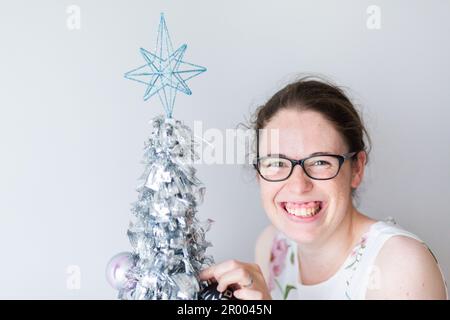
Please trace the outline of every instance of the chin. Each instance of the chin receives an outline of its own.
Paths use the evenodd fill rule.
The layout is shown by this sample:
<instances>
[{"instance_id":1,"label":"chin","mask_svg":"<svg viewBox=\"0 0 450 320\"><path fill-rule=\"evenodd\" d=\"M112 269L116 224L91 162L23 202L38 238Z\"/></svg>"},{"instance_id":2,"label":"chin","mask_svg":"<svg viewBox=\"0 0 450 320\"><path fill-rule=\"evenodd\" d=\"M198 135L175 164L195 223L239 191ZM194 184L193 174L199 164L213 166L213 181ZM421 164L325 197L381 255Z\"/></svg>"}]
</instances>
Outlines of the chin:
<instances>
[{"instance_id":1,"label":"chin","mask_svg":"<svg viewBox=\"0 0 450 320\"><path fill-rule=\"evenodd\" d=\"M299 244L304 244L306 245L315 243L320 236L321 233L318 228L300 228L297 226L288 225L283 227L284 229L285 230L281 229L284 234L291 239Z\"/></svg>"}]
</instances>

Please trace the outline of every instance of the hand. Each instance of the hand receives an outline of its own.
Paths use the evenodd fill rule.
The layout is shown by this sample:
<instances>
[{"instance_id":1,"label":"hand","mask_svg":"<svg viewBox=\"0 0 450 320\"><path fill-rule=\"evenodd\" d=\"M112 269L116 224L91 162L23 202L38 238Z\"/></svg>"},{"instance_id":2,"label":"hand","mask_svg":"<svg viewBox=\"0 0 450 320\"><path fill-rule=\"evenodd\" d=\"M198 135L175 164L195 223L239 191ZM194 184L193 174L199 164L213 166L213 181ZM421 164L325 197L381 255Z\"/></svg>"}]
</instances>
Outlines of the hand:
<instances>
[{"instance_id":1,"label":"hand","mask_svg":"<svg viewBox=\"0 0 450 320\"><path fill-rule=\"evenodd\" d=\"M272 299L260 268L257 264L246 263L235 260L228 260L222 263L217 264L203 270L199 275L201 280L207 280L214 278L218 283L217 290L221 292L225 291L227 287L233 284L238 285L239 288L234 291L233 294L236 298L243 300L270 300Z\"/></svg>"}]
</instances>

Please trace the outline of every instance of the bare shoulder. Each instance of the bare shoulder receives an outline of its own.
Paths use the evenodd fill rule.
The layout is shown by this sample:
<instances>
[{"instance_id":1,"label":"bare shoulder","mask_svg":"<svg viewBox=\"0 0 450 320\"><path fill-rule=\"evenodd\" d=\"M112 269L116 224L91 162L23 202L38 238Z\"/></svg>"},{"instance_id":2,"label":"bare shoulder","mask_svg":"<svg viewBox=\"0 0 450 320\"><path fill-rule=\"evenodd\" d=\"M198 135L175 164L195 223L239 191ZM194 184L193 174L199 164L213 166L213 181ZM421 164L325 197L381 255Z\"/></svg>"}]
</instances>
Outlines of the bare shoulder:
<instances>
[{"instance_id":1,"label":"bare shoulder","mask_svg":"<svg viewBox=\"0 0 450 320\"><path fill-rule=\"evenodd\" d=\"M428 248L420 242L412 238L405 236L394 236L385 243L379 253L375 261L375 270L378 274L377 283L367 290L366 298L371 299L446 299L446 290L444 281L435 258Z\"/></svg>"},{"instance_id":2,"label":"bare shoulder","mask_svg":"<svg viewBox=\"0 0 450 320\"><path fill-rule=\"evenodd\" d=\"M276 228L271 225L265 227L259 235L256 241L255 248L255 263L259 265L266 281L268 281L269 267L270 255L271 251L272 243L277 231Z\"/></svg>"}]
</instances>

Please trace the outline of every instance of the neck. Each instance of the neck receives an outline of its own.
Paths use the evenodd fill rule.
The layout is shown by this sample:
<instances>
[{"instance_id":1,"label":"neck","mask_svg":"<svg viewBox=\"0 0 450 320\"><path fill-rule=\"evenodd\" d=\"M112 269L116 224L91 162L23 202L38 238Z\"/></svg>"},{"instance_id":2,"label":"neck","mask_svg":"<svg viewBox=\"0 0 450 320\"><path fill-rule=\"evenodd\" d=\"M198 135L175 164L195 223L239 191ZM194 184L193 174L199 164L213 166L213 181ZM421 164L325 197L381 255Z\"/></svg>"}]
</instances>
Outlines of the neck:
<instances>
[{"instance_id":1,"label":"neck","mask_svg":"<svg viewBox=\"0 0 450 320\"><path fill-rule=\"evenodd\" d=\"M301 270L301 282L304 284L313 284L325 281L333 275L340 267L350 253L359 237L357 225L360 214L352 205L345 217L336 230L328 237L317 243L298 246L299 266Z\"/></svg>"}]
</instances>

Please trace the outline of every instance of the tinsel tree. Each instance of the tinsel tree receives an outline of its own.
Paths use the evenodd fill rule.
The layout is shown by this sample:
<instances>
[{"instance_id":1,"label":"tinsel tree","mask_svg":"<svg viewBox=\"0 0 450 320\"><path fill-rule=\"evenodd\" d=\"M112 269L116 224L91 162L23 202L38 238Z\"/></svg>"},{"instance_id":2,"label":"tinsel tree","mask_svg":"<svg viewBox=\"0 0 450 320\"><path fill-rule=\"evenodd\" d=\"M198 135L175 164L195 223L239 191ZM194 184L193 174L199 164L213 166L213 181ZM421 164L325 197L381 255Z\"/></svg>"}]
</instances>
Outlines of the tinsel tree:
<instances>
[{"instance_id":1,"label":"tinsel tree","mask_svg":"<svg viewBox=\"0 0 450 320\"><path fill-rule=\"evenodd\" d=\"M122 252L111 259L107 268L108 281L119 291L119 299L188 299L197 299L203 284L198 277L199 271L215 262L212 257L206 254L206 250L211 244L205 240L205 234L209 229L212 220L201 222L196 218L197 207L203 200L205 188L196 176L196 171L192 164L198 157L195 153L195 142L192 129L172 117L176 94L180 91L190 95L191 91L185 82L191 78L205 71L203 67L183 61L183 56L187 48L185 44L173 50L163 13L161 15L155 53L140 48L140 52L145 60L145 64L126 73L124 77L147 85L144 101L157 94L166 112L151 120L152 133L145 143L143 162L145 168L137 188L138 200L132 204L132 220L127 232L132 248L132 252Z\"/></svg>"}]
</instances>

